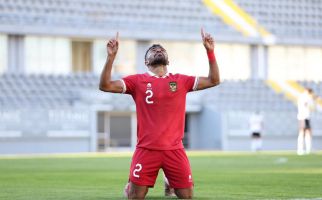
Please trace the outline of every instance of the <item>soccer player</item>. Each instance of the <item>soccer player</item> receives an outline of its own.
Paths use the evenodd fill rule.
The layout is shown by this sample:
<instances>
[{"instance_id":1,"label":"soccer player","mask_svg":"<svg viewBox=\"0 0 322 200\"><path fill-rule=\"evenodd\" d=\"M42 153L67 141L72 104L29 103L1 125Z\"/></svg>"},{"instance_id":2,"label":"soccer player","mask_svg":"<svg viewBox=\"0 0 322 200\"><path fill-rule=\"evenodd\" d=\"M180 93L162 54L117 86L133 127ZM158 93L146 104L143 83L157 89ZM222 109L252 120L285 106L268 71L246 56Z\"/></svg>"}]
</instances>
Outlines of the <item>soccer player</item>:
<instances>
[{"instance_id":1,"label":"soccer player","mask_svg":"<svg viewBox=\"0 0 322 200\"><path fill-rule=\"evenodd\" d=\"M299 155L303 155L304 153L309 154L311 151L312 146L311 144L312 140L312 136L310 120L310 113L312 109L313 111L314 105L314 98L313 90L309 88L304 89L306 90L299 96L297 104L298 104L298 113L297 117L299 121L299 131L297 149L297 154ZM304 145L305 147L305 152L304 149Z\"/></svg>"},{"instance_id":2,"label":"soccer player","mask_svg":"<svg viewBox=\"0 0 322 200\"><path fill-rule=\"evenodd\" d=\"M169 63L167 51L160 45L156 44L152 45L147 51L145 57L145 63L147 67L146 73L127 76L120 80L111 80L111 72L113 63L117 53L119 44L118 33L115 38L108 41L107 46L108 57L101 75L100 84L99 89L106 92L119 93L123 93L131 95L135 102L137 115L137 142L136 149L133 155L130 168L128 194L128 199L144 199L148 191L148 188L154 186L160 168L162 168L170 184L178 198L183 199L191 199L193 196L193 180L189 161L186 155L182 141L184 132L186 97L187 92L214 87L220 83L220 79L219 72L214 52L214 41L211 35L205 32L201 28L201 37L208 56L209 64L209 73L207 77L200 77L169 73L167 67Z\"/></svg>"},{"instance_id":3,"label":"soccer player","mask_svg":"<svg viewBox=\"0 0 322 200\"><path fill-rule=\"evenodd\" d=\"M262 137L261 137L263 126L263 117L258 110L254 114L252 114L249 120L249 124L251 133L251 150L254 152L260 151L262 148Z\"/></svg>"}]
</instances>

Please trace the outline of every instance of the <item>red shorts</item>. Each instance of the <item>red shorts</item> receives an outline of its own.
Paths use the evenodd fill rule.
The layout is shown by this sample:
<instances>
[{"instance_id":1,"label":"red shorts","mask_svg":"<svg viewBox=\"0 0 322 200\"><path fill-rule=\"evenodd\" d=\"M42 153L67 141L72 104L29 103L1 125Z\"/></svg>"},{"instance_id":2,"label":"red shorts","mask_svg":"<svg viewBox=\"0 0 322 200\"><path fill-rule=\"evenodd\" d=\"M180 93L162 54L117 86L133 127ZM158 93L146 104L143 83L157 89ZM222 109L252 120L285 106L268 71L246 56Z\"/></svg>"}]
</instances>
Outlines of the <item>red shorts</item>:
<instances>
[{"instance_id":1,"label":"red shorts","mask_svg":"<svg viewBox=\"0 0 322 200\"><path fill-rule=\"evenodd\" d=\"M193 185L193 180L192 178L190 164L184 149L170 150L152 150L141 148L137 148L134 153L130 169L130 173L129 178L131 182L137 185L153 187L155 183L160 168L162 168L168 180L171 187L176 189L183 188L191 188Z\"/></svg>"}]
</instances>

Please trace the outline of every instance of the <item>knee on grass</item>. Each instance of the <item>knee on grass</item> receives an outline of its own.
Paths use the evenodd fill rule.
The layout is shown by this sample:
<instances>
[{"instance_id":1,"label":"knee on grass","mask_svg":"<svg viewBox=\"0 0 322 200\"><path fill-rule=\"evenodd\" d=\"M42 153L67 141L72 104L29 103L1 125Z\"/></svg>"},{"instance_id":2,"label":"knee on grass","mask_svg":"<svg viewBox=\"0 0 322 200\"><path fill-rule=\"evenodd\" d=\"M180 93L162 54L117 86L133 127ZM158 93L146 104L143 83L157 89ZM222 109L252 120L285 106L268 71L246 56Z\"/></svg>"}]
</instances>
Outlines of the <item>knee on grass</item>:
<instances>
[{"instance_id":1,"label":"knee on grass","mask_svg":"<svg viewBox=\"0 0 322 200\"><path fill-rule=\"evenodd\" d=\"M191 189L175 189L175 193L178 198L181 199L192 199L193 197L193 190Z\"/></svg>"}]
</instances>

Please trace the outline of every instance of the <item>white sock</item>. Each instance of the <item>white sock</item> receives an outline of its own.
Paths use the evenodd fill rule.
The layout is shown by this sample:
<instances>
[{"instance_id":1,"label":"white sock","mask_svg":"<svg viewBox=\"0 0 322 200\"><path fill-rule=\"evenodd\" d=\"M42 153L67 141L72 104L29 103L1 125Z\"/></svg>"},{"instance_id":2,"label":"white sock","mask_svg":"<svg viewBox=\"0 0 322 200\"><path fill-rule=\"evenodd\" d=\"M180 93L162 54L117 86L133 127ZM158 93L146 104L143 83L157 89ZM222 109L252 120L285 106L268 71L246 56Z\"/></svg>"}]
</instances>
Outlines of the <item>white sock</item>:
<instances>
[{"instance_id":1,"label":"white sock","mask_svg":"<svg viewBox=\"0 0 322 200\"><path fill-rule=\"evenodd\" d=\"M310 134L306 134L305 137L305 147L306 149L305 150L306 154L310 154L311 152L312 145L311 142L312 144L312 139Z\"/></svg>"},{"instance_id":2,"label":"white sock","mask_svg":"<svg viewBox=\"0 0 322 200\"><path fill-rule=\"evenodd\" d=\"M257 140L253 139L251 141L251 149L254 153L256 150L256 141Z\"/></svg>"},{"instance_id":3,"label":"white sock","mask_svg":"<svg viewBox=\"0 0 322 200\"><path fill-rule=\"evenodd\" d=\"M164 173L163 171L163 175L164 183L168 185L169 185L169 182L167 178Z\"/></svg>"},{"instance_id":4,"label":"white sock","mask_svg":"<svg viewBox=\"0 0 322 200\"><path fill-rule=\"evenodd\" d=\"M300 133L298 136L297 149L297 154L302 155L304 152L304 141L303 134Z\"/></svg>"},{"instance_id":5,"label":"white sock","mask_svg":"<svg viewBox=\"0 0 322 200\"><path fill-rule=\"evenodd\" d=\"M259 139L257 139L257 150L261 150L262 148L262 141L259 137Z\"/></svg>"}]
</instances>

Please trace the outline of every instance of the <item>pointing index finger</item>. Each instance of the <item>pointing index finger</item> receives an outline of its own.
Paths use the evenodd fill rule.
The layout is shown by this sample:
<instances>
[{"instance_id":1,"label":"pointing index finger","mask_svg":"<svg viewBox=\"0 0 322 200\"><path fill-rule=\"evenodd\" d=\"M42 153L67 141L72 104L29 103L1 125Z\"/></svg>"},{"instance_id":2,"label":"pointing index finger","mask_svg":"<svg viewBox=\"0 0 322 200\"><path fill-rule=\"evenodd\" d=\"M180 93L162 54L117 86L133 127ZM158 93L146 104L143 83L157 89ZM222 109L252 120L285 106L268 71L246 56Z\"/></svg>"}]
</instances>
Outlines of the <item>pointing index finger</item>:
<instances>
[{"instance_id":1,"label":"pointing index finger","mask_svg":"<svg viewBox=\"0 0 322 200\"><path fill-rule=\"evenodd\" d=\"M203 41L205 37L203 26L201 29L201 34Z\"/></svg>"},{"instance_id":2,"label":"pointing index finger","mask_svg":"<svg viewBox=\"0 0 322 200\"><path fill-rule=\"evenodd\" d=\"M119 32L117 32L116 35L115 39L116 39L117 42L119 39Z\"/></svg>"}]
</instances>

